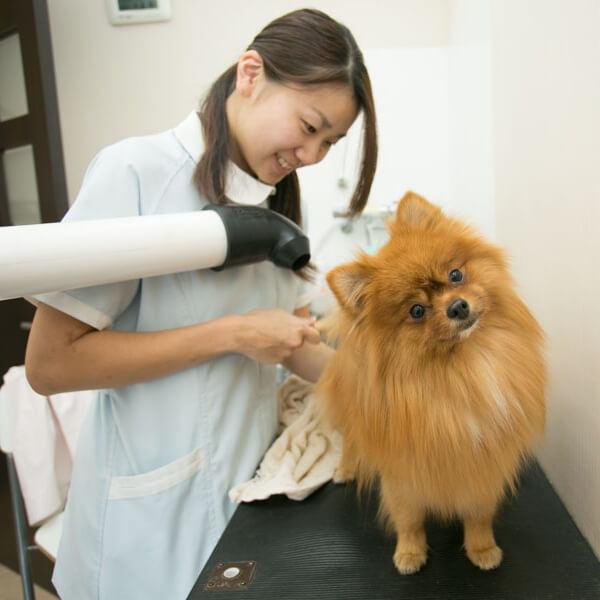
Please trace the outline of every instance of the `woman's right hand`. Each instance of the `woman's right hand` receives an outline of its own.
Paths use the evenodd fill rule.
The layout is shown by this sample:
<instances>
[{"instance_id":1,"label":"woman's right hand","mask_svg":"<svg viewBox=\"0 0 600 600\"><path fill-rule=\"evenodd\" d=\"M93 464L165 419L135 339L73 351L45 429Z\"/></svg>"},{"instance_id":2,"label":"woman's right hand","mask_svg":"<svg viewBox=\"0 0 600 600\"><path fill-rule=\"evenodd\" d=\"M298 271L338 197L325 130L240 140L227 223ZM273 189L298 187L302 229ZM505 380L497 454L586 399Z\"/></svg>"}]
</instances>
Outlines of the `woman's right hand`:
<instances>
[{"instance_id":1,"label":"woman's right hand","mask_svg":"<svg viewBox=\"0 0 600 600\"><path fill-rule=\"evenodd\" d=\"M255 360L269 364L278 364L290 357L292 353L306 342L318 345L320 341L320 334L313 325L314 319L301 318L280 309L259 309L241 315L240 327L236 333L236 345L239 352Z\"/></svg>"}]
</instances>

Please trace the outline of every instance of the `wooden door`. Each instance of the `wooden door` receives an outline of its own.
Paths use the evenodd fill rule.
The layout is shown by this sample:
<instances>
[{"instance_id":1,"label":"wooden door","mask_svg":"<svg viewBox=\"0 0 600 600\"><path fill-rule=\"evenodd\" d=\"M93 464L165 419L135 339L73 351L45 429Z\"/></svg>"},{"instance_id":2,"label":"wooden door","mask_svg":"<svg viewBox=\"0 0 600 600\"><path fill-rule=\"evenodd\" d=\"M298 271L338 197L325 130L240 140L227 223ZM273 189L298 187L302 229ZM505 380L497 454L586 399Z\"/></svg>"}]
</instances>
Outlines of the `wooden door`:
<instances>
[{"instance_id":1,"label":"wooden door","mask_svg":"<svg viewBox=\"0 0 600 600\"><path fill-rule=\"evenodd\" d=\"M54 222L61 219L68 207L49 23L46 0L0 0L0 121L0 227L45 222ZM23 363L28 331L34 311L33 306L23 299L0 301L0 379L10 366Z\"/></svg>"}]
</instances>

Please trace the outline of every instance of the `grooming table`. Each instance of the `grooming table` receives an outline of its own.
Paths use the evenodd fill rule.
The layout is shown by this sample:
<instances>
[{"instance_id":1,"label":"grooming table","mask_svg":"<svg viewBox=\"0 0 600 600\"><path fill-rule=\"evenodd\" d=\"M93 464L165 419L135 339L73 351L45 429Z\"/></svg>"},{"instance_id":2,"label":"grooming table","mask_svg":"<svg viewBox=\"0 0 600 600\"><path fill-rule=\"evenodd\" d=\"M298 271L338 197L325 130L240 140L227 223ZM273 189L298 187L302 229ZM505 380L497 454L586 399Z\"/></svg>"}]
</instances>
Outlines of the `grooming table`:
<instances>
[{"instance_id":1,"label":"grooming table","mask_svg":"<svg viewBox=\"0 0 600 600\"><path fill-rule=\"evenodd\" d=\"M484 572L473 566L462 549L463 533L460 523L445 525L432 521L426 524L429 549L428 562L417 575L401 576L391 562L396 540L383 532L376 520L377 503L374 495L357 500L356 487L329 483L302 502L295 502L281 496L239 506L187 600L353 600L600 600L600 564L537 464L532 464L523 475L517 497L507 501L498 514L495 528L496 540L504 552L504 560L497 570Z\"/></svg>"}]
</instances>

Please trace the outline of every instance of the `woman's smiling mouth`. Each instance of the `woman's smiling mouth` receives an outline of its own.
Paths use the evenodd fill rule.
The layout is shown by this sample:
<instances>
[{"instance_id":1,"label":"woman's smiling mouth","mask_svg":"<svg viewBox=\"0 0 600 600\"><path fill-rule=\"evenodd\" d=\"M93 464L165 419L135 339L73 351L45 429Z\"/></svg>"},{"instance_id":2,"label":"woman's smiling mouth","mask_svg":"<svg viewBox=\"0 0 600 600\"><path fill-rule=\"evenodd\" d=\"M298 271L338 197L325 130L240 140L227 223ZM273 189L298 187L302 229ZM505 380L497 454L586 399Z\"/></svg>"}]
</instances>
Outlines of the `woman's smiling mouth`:
<instances>
[{"instance_id":1,"label":"woman's smiling mouth","mask_svg":"<svg viewBox=\"0 0 600 600\"><path fill-rule=\"evenodd\" d=\"M292 171L295 167L291 165L282 157L278 154L276 154L276 158L279 165L283 171L287 174Z\"/></svg>"}]
</instances>

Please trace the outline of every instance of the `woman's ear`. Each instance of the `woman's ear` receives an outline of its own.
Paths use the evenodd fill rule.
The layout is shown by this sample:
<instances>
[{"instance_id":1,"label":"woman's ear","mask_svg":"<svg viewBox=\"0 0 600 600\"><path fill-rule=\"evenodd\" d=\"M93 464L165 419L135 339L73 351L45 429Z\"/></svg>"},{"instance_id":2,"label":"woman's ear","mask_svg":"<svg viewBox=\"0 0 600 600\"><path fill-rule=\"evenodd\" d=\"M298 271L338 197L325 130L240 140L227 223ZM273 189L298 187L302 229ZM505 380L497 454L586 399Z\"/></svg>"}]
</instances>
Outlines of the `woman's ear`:
<instances>
[{"instance_id":1,"label":"woman's ear","mask_svg":"<svg viewBox=\"0 0 600 600\"><path fill-rule=\"evenodd\" d=\"M247 97L253 92L264 73L263 61L259 53L254 50L247 50L238 61L236 75L236 90L242 95Z\"/></svg>"}]
</instances>

